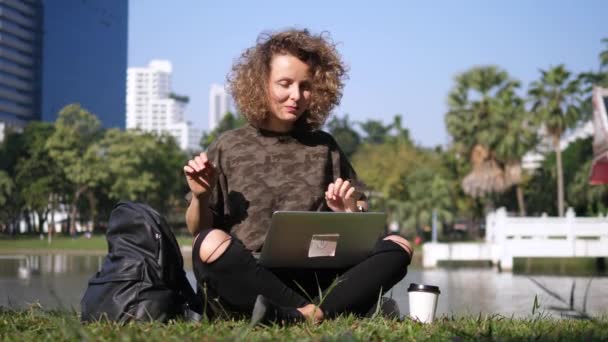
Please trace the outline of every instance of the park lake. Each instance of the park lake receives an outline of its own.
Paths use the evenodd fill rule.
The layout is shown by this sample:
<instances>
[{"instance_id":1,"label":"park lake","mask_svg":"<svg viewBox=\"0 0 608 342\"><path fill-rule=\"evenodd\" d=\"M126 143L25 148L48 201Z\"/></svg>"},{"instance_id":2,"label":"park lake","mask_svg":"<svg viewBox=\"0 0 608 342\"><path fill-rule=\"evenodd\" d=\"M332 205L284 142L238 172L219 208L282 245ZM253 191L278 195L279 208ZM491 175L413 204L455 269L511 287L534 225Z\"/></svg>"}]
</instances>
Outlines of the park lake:
<instances>
[{"instance_id":1,"label":"park lake","mask_svg":"<svg viewBox=\"0 0 608 342\"><path fill-rule=\"evenodd\" d=\"M503 316L524 318L531 315L535 297L540 306L539 310L556 317L573 312L558 309L568 307L572 297L574 309L587 312L590 316L600 316L608 314L608 278L605 274L592 276L595 272L592 268L581 271L579 266L571 267L567 261L552 263L553 269L524 260L517 261L514 272L502 272L486 265L442 265L434 269L421 269L418 259L409 267L408 276L385 296L395 299L402 315L408 312L407 286L412 282L436 285L441 289L437 311L439 315L453 316L488 315L498 314ZM103 263L104 253L79 253L75 251L64 253L57 251L24 255L4 250L0 257L0 307L20 309L36 303L47 309L80 310L80 300L89 280ZM190 281L194 282L189 260L185 257L187 274ZM562 298L565 303L557 299L556 295Z\"/></svg>"}]
</instances>

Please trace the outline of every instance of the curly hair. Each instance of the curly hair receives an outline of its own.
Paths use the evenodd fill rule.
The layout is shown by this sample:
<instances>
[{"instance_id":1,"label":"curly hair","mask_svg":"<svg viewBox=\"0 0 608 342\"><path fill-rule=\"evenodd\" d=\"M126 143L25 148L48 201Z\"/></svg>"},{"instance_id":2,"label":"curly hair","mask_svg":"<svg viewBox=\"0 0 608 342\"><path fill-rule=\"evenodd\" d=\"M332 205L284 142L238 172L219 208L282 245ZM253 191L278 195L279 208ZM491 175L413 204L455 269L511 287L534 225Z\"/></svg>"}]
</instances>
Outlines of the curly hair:
<instances>
[{"instance_id":1,"label":"curly hair","mask_svg":"<svg viewBox=\"0 0 608 342\"><path fill-rule=\"evenodd\" d=\"M296 57L309 66L311 77L311 101L308 109L296 123L297 127L309 130L315 130L322 126L334 107L340 102L344 85L343 81L347 78L347 69L328 34L324 33L313 35L307 30L291 29L274 33L263 33L258 37L256 45L244 51L240 57L236 60L227 79L229 90L233 97L240 113L253 125L258 126L268 118L270 111L268 91L268 82L270 75L270 63L275 54L289 54Z\"/></svg>"}]
</instances>

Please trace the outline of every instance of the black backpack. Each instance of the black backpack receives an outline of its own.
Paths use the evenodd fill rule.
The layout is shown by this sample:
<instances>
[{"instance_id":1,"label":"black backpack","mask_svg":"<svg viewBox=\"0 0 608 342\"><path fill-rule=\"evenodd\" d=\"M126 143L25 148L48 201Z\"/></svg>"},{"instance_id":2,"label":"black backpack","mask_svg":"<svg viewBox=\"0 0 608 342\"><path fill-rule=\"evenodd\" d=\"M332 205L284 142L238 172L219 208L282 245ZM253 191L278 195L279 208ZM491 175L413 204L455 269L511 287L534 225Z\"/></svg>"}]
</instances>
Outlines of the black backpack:
<instances>
[{"instance_id":1,"label":"black backpack","mask_svg":"<svg viewBox=\"0 0 608 342\"><path fill-rule=\"evenodd\" d=\"M183 260L179 246L172 231L163 217L148 205L122 201L116 205L111 213L106 235L109 250L101 270L92 277L81 301L81 321L89 322L107 319L111 321L126 322L131 320L142 321L158 320L162 321L182 317L195 320L200 317L202 303L197 298L186 277L183 267Z\"/></svg>"}]
</instances>

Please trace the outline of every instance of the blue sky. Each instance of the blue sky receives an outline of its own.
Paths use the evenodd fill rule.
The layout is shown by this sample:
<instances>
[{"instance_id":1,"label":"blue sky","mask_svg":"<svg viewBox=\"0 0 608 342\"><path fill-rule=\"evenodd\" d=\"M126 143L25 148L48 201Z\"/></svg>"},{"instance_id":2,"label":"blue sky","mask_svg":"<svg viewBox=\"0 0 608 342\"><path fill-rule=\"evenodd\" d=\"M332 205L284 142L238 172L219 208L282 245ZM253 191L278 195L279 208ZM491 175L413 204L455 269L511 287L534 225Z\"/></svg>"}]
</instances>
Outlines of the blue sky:
<instances>
[{"instance_id":1,"label":"blue sky","mask_svg":"<svg viewBox=\"0 0 608 342\"><path fill-rule=\"evenodd\" d=\"M533 1L529 0L495 1L329 1L275 1L131 0L129 7L129 66L144 66L152 59L169 59L173 64L173 89L191 98L186 117L200 128L207 129L208 94L211 83L223 83L233 61L244 49L253 45L260 32L290 27L307 28L314 32L329 31L350 70L341 105L333 113L339 115L348 114L352 121L362 121L372 118L390 122L395 114L401 114L415 141L426 146L445 144L448 140L443 118L446 111L446 99L455 75L475 65L493 64L502 67L526 86L540 75L538 70L562 63L574 73L598 68L598 54L603 48L600 39L608 36L608 1L595 0L579 1Z\"/></svg>"}]
</instances>

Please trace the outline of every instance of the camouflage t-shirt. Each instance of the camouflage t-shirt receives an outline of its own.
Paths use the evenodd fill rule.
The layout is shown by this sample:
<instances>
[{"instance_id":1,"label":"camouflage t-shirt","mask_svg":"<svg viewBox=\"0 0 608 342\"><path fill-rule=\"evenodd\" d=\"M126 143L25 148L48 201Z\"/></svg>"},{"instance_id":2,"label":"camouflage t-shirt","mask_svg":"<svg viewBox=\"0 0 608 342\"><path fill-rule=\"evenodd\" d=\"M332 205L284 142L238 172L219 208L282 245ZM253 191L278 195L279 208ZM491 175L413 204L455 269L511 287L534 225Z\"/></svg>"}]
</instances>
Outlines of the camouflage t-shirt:
<instances>
[{"instance_id":1,"label":"camouflage t-shirt","mask_svg":"<svg viewBox=\"0 0 608 342\"><path fill-rule=\"evenodd\" d=\"M210 200L210 207L213 214L213 227L234 233L251 251L259 251L269 229L272 215L276 211L329 211L325 198L325 192L329 184L339 178L351 180L357 190L363 190L364 185L357 180L356 174L349 162L331 135L322 131L305 132L297 131L283 134L261 130L251 125L247 125L241 128L226 132L213 142L208 150L208 158L212 161L219 171L218 183L215 187ZM362 192L357 191L356 196L363 197Z\"/></svg>"}]
</instances>

